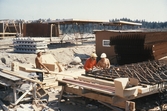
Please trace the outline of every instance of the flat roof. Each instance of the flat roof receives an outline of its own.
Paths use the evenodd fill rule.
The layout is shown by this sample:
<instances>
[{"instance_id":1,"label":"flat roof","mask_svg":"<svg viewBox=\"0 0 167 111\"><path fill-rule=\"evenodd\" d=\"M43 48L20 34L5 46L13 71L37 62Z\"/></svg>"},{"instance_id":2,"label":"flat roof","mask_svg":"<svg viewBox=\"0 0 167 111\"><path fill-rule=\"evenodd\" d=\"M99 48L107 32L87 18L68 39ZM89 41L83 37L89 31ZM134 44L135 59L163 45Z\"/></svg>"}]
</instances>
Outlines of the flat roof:
<instances>
[{"instance_id":1,"label":"flat roof","mask_svg":"<svg viewBox=\"0 0 167 111\"><path fill-rule=\"evenodd\" d=\"M54 20L45 22L45 23L56 24L65 24L78 23L104 23L109 21L95 20L88 20L74 19L59 19L61 20L57 19L59 20Z\"/></svg>"},{"instance_id":2,"label":"flat roof","mask_svg":"<svg viewBox=\"0 0 167 111\"><path fill-rule=\"evenodd\" d=\"M113 32L121 32L119 33L124 32L143 32L143 30L93 30L93 32L100 32L104 31Z\"/></svg>"},{"instance_id":3,"label":"flat roof","mask_svg":"<svg viewBox=\"0 0 167 111\"><path fill-rule=\"evenodd\" d=\"M115 24L126 25L132 25L141 26L142 24L143 23L138 23L125 21L115 21L111 23Z\"/></svg>"},{"instance_id":4,"label":"flat roof","mask_svg":"<svg viewBox=\"0 0 167 111\"><path fill-rule=\"evenodd\" d=\"M71 24L75 23L78 24L76 23L80 24L91 23L96 23L104 25L115 26L129 25L136 26L141 26L142 24L143 23L139 23L124 21L116 21L110 22L106 20L101 21L103 20L90 20L86 19L88 20L80 19L56 19L58 20L53 20L44 22L44 23L55 24Z\"/></svg>"}]
</instances>

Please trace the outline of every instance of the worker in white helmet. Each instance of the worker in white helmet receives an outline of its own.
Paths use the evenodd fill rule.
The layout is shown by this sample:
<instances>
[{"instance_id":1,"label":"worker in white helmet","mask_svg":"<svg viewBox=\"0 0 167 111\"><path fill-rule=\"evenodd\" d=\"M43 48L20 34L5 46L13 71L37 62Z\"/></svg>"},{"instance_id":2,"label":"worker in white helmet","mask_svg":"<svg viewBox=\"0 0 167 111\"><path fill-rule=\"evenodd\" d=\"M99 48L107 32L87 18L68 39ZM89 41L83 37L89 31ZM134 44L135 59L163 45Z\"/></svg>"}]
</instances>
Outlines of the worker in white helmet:
<instances>
[{"instance_id":1,"label":"worker in white helmet","mask_svg":"<svg viewBox=\"0 0 167 111\"><path fill-rule=\"evenodd\" d=\"M90 73L93 69L95 66L96 68L96 60L97 56L96 53L92 53L91 55L86 61L84 65L85 72L86 74Z\"/></svg>"},{"instance_id":2,"label":"worker in white helmet","mask_svg":"<svg viewBox=\"0 0 167 111\"><path fill-rule=\"evenodd\" d=\"M104 53L102 53L100 57L102 58L98 61L98 62L96 66L101 69L109 69L110 67L110 63L109 59L108 59L106 54Z\"/></svg>"}]
</instances>

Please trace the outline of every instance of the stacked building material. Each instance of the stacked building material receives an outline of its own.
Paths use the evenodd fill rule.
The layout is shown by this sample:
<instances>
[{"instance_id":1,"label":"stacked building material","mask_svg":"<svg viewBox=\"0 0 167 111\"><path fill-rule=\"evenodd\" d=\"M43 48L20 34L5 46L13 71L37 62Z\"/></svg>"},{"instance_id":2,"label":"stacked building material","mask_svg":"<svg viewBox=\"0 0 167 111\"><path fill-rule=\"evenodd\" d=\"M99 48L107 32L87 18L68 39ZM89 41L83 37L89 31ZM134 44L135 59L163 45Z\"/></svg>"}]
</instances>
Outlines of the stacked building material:
<instances>
[{"instance_id":1,"label":"stacked building material","mask_svg":"<svg viewBox=\"0 0 167 111\"><path fill-rule=\"evenodd\" d=\"M114 81L114 79L118 78L122 78L126 77L131 78L136 78L140 83L145 84L156 84L163 83L167 82L167 74L166 69L167 71L167 66L164 62L164 61L157 60L159 61L152 60L154 61L151 61L141 62L130 64L128 64L120 66L114 67L114 66L108 69L102 70L96 70L84 76L87 76L101 79L105 80Z\"/></svg>"},{"instance_id":2,"label":"stacked building material","mask_svg":"<svg viewBox=\"0 0 167 111\"><path fill-rule=\"evenodd\" d=\"M21 38L14 38L13 41L14 48L14 52L31 53L35 53L40 52L38 51L44 52L46 51L48 47L47 48L47 43L46 43L44 38L32 38L28 37L28 38L23 37L25 38L19 37Z\"/></svg>"},{"instance_id":3,"label":"stacked building material","mask_svg":"<svg viewBox=\"0 0 167 111\"><path fill-rule=\"evenodd\" d=\"M119 65L127 64L131 63L135 63L150 60L157 60L165 56L167 56L167 42L155 41L152 43L145 43L145 39L147 39L145 35L146 34L133 34L131 35L120 35L115 37L111 37L110 40L110 45L112 45L114 46L114 50L117 55L117 61Z\"/></svg>"},{"instance_id":4,"label":"stacked building material","mask_svg":"<svg viewBox=\"0 0 167 111\"><path fill-rule=\"evenodd\" d=\"M167 42L156 42L158 43L154 43L148 44L148 45L152 51L153 53L154 59L157 60L163 57L167 56Z\"/></svg>"}]
</instances>

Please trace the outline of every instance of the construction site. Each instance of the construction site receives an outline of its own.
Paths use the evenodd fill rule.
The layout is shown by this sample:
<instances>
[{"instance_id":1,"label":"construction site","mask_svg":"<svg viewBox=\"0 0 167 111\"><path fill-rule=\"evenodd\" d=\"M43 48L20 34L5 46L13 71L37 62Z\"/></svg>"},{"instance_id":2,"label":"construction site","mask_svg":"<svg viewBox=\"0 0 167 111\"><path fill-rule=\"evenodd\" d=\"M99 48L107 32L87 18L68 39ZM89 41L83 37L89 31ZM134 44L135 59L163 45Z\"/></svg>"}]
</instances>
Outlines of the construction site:
<instances>
[{"instance_id":1,"label":"construction site","mask_svg":"<svg viewBox=\"0 0 167 111\"><path fill-rule=\"evenodd\" d=\"M137 27L143 24L120 21L111 23L112 22L100 21L90 21L76 20L72 20L50 21L50 22L38 24L23 24L19 22L16 26L13 22L8 23L4 22L1 35L0 46L0 59L1 57L0 66L0 105L2 111L163 111L167 110L167 63L167 32L147 32L140 30L110 30L102 29L100 30L94 29L92 34L85 34L84 30L79 30L82 27L86 24L91 23L96 25L99 24L105 26L111 26L116 27L118 26L129 25ZM94 51L97 55L97 62L100 58L101 53L106 53L112 66L108 69L100 69L96 68L86 75L83 67L86 60ZM36 52L43 52L42 57L42 62L49 70L49 74L46 70L38 69L36 68L35 64ZM78 28L78 34L67 34L62 32L60 26L66 29L66 25L74 26L70 24L77 24ZM44 80L40 81L36 72L42 72ZM15 29L10 29L8 24L14 24L9 26ZM12 30L16 30L13 32L9 32Z\"/></svg>"}]
</instances>

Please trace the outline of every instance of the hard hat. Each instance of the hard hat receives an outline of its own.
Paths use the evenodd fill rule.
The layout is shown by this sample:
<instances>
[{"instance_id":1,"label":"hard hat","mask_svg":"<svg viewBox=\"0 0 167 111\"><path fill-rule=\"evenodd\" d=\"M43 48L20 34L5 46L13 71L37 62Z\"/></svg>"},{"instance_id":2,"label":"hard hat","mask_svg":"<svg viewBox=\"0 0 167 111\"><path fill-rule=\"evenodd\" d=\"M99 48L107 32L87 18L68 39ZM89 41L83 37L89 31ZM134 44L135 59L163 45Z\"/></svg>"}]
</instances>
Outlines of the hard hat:
<instances>
[{"instance_id":1,"label":"hard hat","mask_svg":"<svg viewBox=\"0 0 167 111\"><path fill-rule=\"evenodd\" d=\"M96 58L97 57L96 53L92 53L91 56L91 57Z\"/></svg>"},{"instance_id":2,"label":"hard hat","mask_svg":"<svg viewBox=\"0 0 167 111\"><path fill-rule=\"evenodd\" d=\"M36 54L41 53L41 52L42 51L38 50L37 49Z\"/></svg>"},{"instance_id":3,"label":"hard hat","mask_svg":"<svg viewBox=\"0 0 167 111\"><path fill-rule=\"evenodd\" d=\"M102 53L101 56L101 58L106 58L107 57L105 53Z\"/></svg>"}]
</instances>

